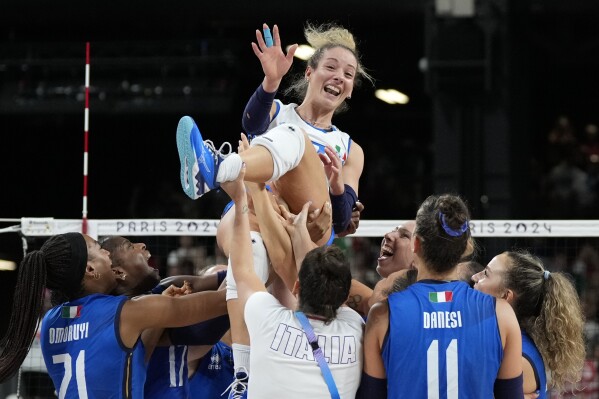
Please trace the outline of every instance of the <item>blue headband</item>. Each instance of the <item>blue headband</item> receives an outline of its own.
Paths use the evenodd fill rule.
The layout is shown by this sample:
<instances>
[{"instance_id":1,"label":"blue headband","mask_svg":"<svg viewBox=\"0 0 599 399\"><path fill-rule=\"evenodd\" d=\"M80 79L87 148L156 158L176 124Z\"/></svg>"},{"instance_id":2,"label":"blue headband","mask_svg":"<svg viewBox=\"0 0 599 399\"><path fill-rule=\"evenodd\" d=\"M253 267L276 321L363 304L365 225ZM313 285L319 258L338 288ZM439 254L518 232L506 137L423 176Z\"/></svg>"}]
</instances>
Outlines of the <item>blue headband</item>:
<instances>
[{"instance_id":1,"label":"blue headband","mask_svg":"<svg viewBox=\"0 0 599 399\"><path fill-rule=\"evenodd\" d=\"M468 230L469 226L469 221L467 220L462 224L458 230L453 229L446 223L445 216L442 212L439 212L439 218L441 222L443 228L445 232L449 235L453 237L458 237Z\"/></svg>"}]
</instances>

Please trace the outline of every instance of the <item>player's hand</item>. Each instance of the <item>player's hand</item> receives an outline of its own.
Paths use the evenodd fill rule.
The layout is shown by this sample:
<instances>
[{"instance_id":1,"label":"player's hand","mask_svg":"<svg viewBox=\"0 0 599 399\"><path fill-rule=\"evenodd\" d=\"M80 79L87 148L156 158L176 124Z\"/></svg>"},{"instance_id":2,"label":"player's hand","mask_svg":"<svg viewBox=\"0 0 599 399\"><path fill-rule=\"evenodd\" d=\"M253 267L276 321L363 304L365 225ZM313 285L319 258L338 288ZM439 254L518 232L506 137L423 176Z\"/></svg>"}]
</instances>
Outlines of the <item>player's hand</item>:
<instances>
[{"instance_id":1,"label":"player's hand","mask_svg":"<svg viewBox=\"0 0 599 399\"><path fill-rule=\"evenodd\" d=\"M301 237L301 230L307 230L307 217L309 208L312 203L313 202L309 201L305 203L301 211L298 215L295 215L290 212L284 207L280 207L281 213L281 219L282 223L292 240L296 237Z\"/></svg>"},{"instance_id":2,"label":"player's hand","mask_svg":"<svg viewBox=\"0 0 599 399\"><path fill-rule=\"evenodd\" d=\"M262 31L256 29L256 43L252 42L251 45L255 55L260 60L265 77L264 85L263 87L265 91L270 92L276 91L283 77L289 70L292 64L294 55L298 45L296 44L291 45L286 55L283 51L278 27L275 23L272 32L273 45L268 48ZM263 30L270 28L267 24L263 24Z\"/></svg>"},{"instance_id":3,"label":"player's hand","mask_svg":"<svg viewBox=\"0 0 599 399\"><path fill-rule=\"evenodd\" d=\"M325 174L329 182L330 190L331 194L336 195L342 195L345 189L344 184L343 177L341 173L342 165L341 161L339 157L333 148L328 145L325 149L325 154L320 153L318 154L324 166Z\"/></svg>"},{"instance_id":4,"label":"player's hand","mask_svg":"<svg viewBox=\"0 0 599 399\"><path fill-rule=\"evenodd\" d=\"M354 207L352 213L351 220L346 230L336 235L339 237L344 237L351 234L355 233L359 225L360 220L361 216L361 213L364 209L364 205L358 201Z\"/></svg>"},{"instance_id":5,"label":"player's hand","mask_svg":"<svg viewBox=\"0 0 599 399\"><path fill-rule=\"evenodd\" d=\"M184 283L182 287L178 287L172 284L166 289L162 292L162 295L172 297L178 297L186 295L192 293L192 290L189 282L188 281L184 281Z\"/></svg>"}]
</instances>

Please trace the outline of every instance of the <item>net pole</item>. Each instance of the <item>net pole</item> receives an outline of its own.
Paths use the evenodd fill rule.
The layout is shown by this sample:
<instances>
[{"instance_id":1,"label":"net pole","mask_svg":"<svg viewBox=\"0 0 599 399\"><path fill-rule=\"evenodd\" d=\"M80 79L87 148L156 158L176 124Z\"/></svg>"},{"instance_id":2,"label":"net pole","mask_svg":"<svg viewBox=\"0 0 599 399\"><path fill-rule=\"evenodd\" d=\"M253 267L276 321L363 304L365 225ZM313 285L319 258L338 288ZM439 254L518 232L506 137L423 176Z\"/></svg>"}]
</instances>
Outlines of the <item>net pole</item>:
<instances>
[{"instance_id":1,"label":"net pole","mask_svg":"<svg viewBox=\"0 0 599 399\"><path fill-rule=\"evenodd\" d=\"M90 71L90 43L86 41L86 54L85 77L85 98L84 121L84 149L83 172L83 193L82 216L82 233L87 235L88 229L88 210L87 206L88 184L88 166L89 122L89 93Z\"/></svg>"}]
</instances>

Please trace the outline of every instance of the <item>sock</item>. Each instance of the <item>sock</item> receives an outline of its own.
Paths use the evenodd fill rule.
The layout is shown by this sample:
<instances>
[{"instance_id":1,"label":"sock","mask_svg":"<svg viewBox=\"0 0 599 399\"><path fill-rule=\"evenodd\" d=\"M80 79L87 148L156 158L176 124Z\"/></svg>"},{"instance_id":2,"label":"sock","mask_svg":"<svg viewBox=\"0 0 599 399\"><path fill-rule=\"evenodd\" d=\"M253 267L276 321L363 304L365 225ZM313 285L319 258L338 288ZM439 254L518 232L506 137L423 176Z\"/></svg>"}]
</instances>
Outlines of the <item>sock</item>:
<instances>
[{"instance_id":1,"label":"sock","mask_svg":"<svg viewBox=\"0 0 599 399\"><path fill-rule=\"evenodd\" d=\"M234 181L238 177L242 167L242 161L240 156L236 153L232 153L224 159L219 166L216 181L220 183L228 181Z\"/></svg>"},{"instance_id":2,"label":"sock","mask_svg":"<svg viewBox=\"0 0 599 399\"><path fill-rule=\"evenodd\" d=\"M238 368L243 367L247 370L248 376L250 371L250 346L246 345L233 343L232 346L234 366L235 372Z\"/></svg>"}]
</instances>

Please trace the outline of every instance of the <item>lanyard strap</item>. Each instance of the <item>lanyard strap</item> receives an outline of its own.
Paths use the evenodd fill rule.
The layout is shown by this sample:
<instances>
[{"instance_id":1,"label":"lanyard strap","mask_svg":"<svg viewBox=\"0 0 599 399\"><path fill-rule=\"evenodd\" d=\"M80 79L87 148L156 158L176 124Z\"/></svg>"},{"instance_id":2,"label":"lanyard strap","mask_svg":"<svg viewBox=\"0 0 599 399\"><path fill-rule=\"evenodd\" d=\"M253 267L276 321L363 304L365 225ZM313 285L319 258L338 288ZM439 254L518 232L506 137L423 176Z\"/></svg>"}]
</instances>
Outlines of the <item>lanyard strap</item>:
<instances>
[{"instance_id":1,"label":"lanyard strap","mask_svg":"<svg viewBox=\"0 0 599 399\"><path fill-rule=\"evenodd\" d=\"M311 345L315 359L320 367L322 373L332 398L335 399L340 399L340 397L337 388L330 370L328 364L324 358L321 348L319 347L317 338L310 323L304 313L300 311L296 311L295 314L301 325Z\"/></svg>"}]
</instances>

